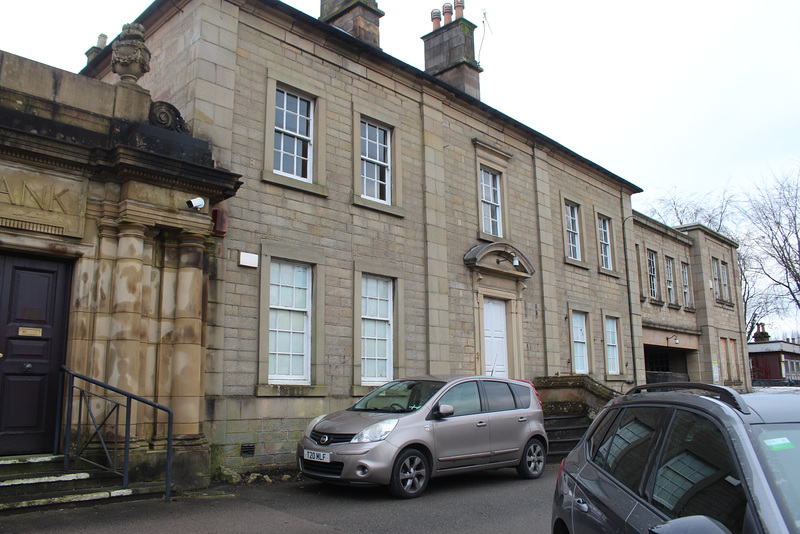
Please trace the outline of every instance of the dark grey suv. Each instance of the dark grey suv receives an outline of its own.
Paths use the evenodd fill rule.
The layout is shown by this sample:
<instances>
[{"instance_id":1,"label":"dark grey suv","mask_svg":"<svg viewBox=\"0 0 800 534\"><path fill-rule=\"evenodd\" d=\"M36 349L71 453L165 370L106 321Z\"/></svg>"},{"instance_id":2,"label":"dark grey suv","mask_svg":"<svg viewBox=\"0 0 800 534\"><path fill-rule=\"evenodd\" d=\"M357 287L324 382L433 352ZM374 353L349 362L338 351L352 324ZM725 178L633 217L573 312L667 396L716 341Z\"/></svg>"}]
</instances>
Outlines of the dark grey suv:
<instances>
[{"instance_id":1,"label":"dark grey suv","mask_svg":"<svg viewBox=\"0 0 800 534\"><path fill-rule=\"evenodd\" d=\"M607 404L592 424L579 444L562 463L554 496L552 526L553 534L579 534L589 532L650 532L663 534L680 532L743 533L800 533L800 393L766 393L740 394L728 387L690 383L669 383L640 386Z\"/></svg>"}]
</instances>

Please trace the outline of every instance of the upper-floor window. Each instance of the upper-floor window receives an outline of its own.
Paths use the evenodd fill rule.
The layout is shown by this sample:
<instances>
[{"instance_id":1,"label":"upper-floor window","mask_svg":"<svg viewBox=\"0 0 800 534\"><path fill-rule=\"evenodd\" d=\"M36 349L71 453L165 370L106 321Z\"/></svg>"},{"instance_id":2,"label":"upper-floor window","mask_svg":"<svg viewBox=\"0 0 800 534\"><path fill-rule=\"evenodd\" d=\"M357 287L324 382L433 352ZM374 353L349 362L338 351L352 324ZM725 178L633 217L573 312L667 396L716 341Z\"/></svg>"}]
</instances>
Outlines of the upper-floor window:
<instances>
[{"instance_id":1,"label":"upper-floor window","mask_svg":"<svg viewBox=\"0 0 800 534\"><path fill-rule=\"evenodd\" d=\"M665 260L665 273L666 285L668 301L671 304L677 304L677 298L675 290L674 277L674 262L672 258L666 257Z\"/></svg>"},{"instance_id":2,"label":"upper-floor window","mask_svg":"<svg viewBox=\"0 0 800 534\"><path fill-rule=\"evenodd\" d=\"M565 206L565 220L567 239L567 248L566 252L569 259L581 261L581 249L579 223L579 209L578 205L566 201Z\"/></svg>"},{"instance_id":3,"label":"upper-floor window","mask_svg":"<svg viewBox=\"0 0 800 534\"><path fill-rule=\"evenodd\" d=\"M681 265L681 274L683 287L684 303L685 307L689 308L693 307L692 302L691 290L689 280L689 264L682 262Z\"/></svg>"},{"instance_id":4,"label":"upper-floor window","mask_svg":"<svg viewBox=\"0 0 800 534\"><path fill-rule=\"evenodd\" d=\"M387 204L391 204L391 173L390 158L391 134L388 129L366 120L361 120L361 162L362 196L366 198Z\"/></svg>"},{"instance_id":5,"label":"upper-floor window","mask_svg":"<svg viewBox=\"0 0 800 534\"><path fill-rule=\"evenodd\" d=\"M659 300L657 263L657 256L655 252L647 249L647 263L648 279L649 295L651 299Z\"/></svg>"},{"instance_id":6,"label":"upper-floor window","mask_svg":"<svg viewBox=\"0 0 800 534\"><path fill-rule=\"evenodd\" d=\"M722 293L723 299L727 302L731 302L731 297L729 285L728 264L724 262L721 262L721 273Z\"/></svg>"},{"instance_id":7,"label":"upper-floor window","mask_svg":"<svg viewBox=\"0 0 800 534\"><path fill-rule=\"evenodd\" d=\"M502 223L501 206L500 183L500 174L481 167L480 175L481 177L481 186L482 232L498 237L502 237Z\"/></svg>"},{"instance_id":8,"label":"upper-floor window","mask_svg":"<svg viewBox=\"0 0 800 534\"><path fill-rule=\"evenodd\" d=\"M606 317L605 321L606 371L608 375L616 375L620 374L619 355L618 330L618 319L614 317Z\"/></svg>"},{"instance_id":9,"label":"upper-floor window","mask_svg":"<svg viewBox=\"0 0 800 534\"><path fill-rule=\"evenodd\" d=\"M311 292L312 288L311 269L309 265L279 261L272 261L270 265L270 287L269 336L269 379L271 383L289 383L306 384L310 383L311 320Z\"/></svg>"},{"instance_id":10,"label":"upper-floor window","mask_svg":"<svg viewBox=\"0 0 800 534\"><path fill-rule=\"evenodd\" d=\"M611 250L610 223L610 219L601 215L598 218L598 235L600 259L600 265L603 269L612 270L613 268Z\"/></svg>"},{"instance_id":11,"label":"upper-floor window","mask_svg":"<svg viewBox=\"0 0 800 534\"><path fill-rule=\"evenodd\" d=\"M587 319L588 313L577 311L573 311L572 316L573 366L575 374L585 374L589 373L588 356Z\"/></svg>"},{"instance_id":12,"label":"upper-floor window","mask_svg":"<svg viewBox=\"0 0 800 534\"><path fill-rule=\"evenodd\" d=\"M385 383L393 378L393 285L391 279L364 275L362 279L361 314L361 355L362 385L372 385Z\"/></svg>"},{"instance_id":13,"label":"upper-floor window","mask_svg":"<svg viewBox=\"0 0 800 534\"><path fill-rule=\"evenodd\" d=\"M718 258L712 258L712 272L713 286L716 300L721 300L722 298L721 288L719 274L720 269L719 262Z\"/></svg>"},{"instance_id":14,"label":"upper-floor window","mask_svg":"<svg viewBox=\"0 0 800 534\"><path fill-rule=\"evenodd\" d=\"M276 91L274 152L273 167L275 172L306 181L311 181L311 172L313 125L313 101L283 89L279 88Z\"/></svg>"}]
</instances>

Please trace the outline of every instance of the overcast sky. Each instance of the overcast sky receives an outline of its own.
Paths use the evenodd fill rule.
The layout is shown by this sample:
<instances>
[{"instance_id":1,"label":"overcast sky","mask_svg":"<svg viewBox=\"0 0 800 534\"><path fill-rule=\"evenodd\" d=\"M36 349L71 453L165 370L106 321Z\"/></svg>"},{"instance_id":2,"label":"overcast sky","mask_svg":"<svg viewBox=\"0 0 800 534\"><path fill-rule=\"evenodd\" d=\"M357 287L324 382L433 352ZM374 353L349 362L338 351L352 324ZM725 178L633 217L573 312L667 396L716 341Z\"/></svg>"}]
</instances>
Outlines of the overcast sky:
<instances>
[{"instance_id":1,"label":"overcast sky","mask_svg":"<svg viewBox=\"0 0 800 534\"><path fill-rule=\"evenodd\" d=\"M689 193L705 193L723 188L746 189L750 183L800 168L800 1L796 0L549 0L466 0L465 18L476 24L476 54L484 70L481 76L482 101L644 189L644 193L634 196L634 207L643 210L646 202L674 188ZM150 0L42 0L38 2L5 2L0 20L0 49L75 72L85 64L84 52L105 32L112 39L150 4ZM379 0L378 5L386 14L381 20L381 45L385 52L424 70L422 35L431 31L430 11L442 7L443 1L415 0ZM287 0L289 4L317 18L320 0Z\"/></svg>"}]
</instances>

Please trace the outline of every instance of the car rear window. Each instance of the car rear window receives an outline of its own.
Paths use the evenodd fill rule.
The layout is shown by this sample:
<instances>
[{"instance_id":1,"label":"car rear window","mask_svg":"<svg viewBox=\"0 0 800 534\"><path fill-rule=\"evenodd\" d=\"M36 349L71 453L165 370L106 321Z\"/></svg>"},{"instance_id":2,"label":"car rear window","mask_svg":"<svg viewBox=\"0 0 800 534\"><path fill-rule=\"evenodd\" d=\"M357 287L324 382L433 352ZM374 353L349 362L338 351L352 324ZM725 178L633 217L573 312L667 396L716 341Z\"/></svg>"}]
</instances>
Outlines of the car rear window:
<instances>
[{"instance_id":1,"label":"car rear window","mask_svg":"<svg viewBox=\"0 0 800 534\"><path fill-rule=\"evenodd\" d=\"M513 391L517 399L519 407L526 409L530 408L531 404L532 394L532 388L519 384L511 384L512 391Z\"/></svg>"}]
</instances>

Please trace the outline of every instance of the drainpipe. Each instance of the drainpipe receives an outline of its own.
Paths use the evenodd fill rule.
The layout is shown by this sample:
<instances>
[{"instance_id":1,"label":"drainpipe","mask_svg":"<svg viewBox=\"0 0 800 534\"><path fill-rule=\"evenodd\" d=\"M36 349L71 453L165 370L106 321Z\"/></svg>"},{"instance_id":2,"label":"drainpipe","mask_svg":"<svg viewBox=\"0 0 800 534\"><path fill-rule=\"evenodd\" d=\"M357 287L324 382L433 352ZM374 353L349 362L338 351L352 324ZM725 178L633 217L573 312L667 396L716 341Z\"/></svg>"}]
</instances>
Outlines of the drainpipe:
<instances>
[{"instance_id":1,"label":"drainpipe","mask_svg":"<svg viewBox=\"0 0 800 534\"><path fill-rule=\"evenodd\" d=\"M634 332L633 307L631 296L630 271L628 260L628 251L625 225L628 220L634 217L633 214L624 218L622 222L623 247L624 251L625 268L627 291L630 326L631 347L633 364L633 386L637 386L637 375L636 352L636 348Z\"/></svg>"}]
</instances>

